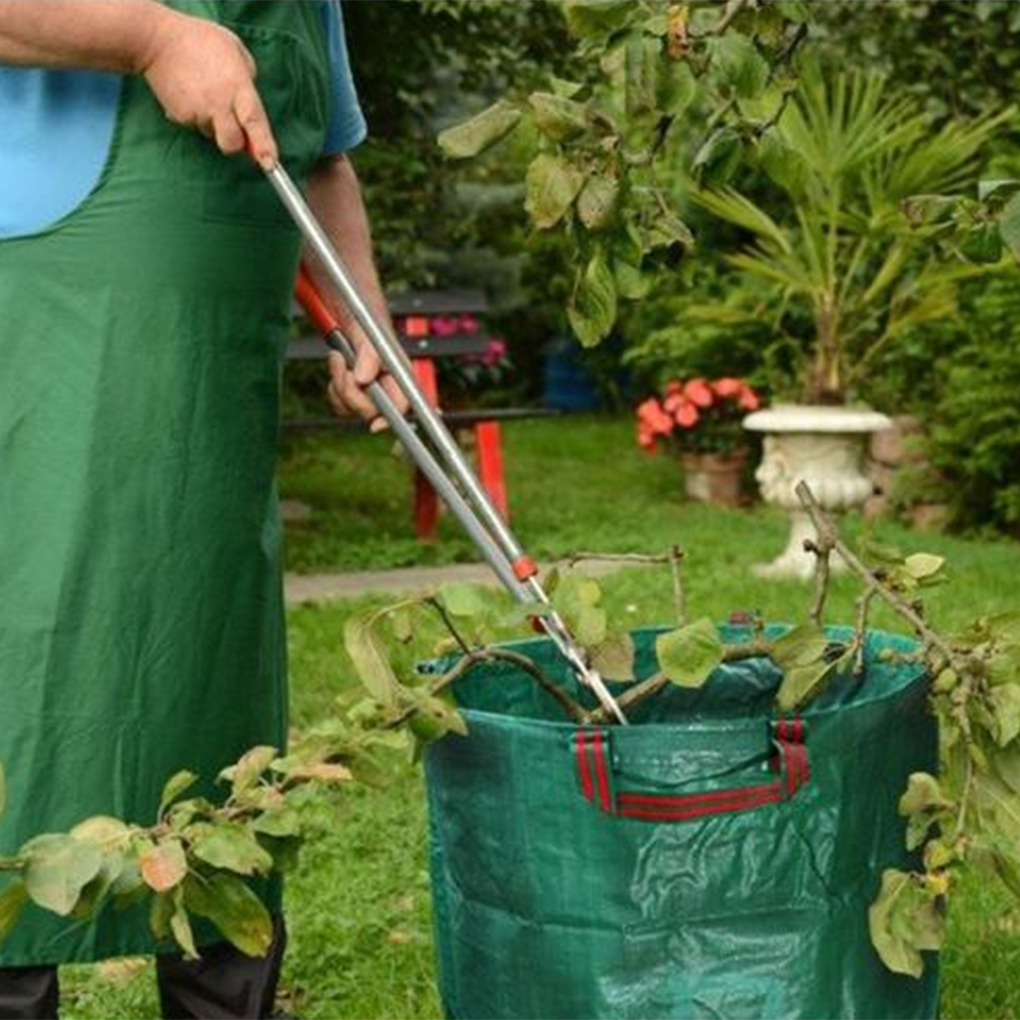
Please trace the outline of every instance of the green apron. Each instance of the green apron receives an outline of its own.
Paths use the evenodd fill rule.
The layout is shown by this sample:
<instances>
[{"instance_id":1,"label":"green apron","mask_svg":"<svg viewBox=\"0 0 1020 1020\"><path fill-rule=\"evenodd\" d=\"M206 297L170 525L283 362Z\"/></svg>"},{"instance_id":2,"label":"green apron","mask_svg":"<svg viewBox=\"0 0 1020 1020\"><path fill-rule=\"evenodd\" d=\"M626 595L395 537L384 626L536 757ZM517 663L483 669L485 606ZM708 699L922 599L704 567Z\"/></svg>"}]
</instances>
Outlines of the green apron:
<instances>
[{"instance_id":1,"label":"green apron","mask_svg":"<svg viewBox=\"0 0 1020 1020\"><path fill-rule=\"evenodd\" d=\"M166 778L186 768L209 780L253 744L283 745L286 731L285 643L277 499L274 484L281 364L300 241L265 180L245 157L225 158L204 138L168 122L143 80L125 79L114 143L98 187L74 213L39 235L0 242L0 755L7 772L9 804L0 822L0 854L45 831L64 831L84 817L103 813L151 825ZM289 169L301 178L321 154L328 117L328 51L318 4L278 2L179 3L181 10L224 23L240 35L259 63L258 85ZM49 964L155 951L144 908L119 913L108 907L91 923L64 920L32 907L0 949L0 966Z\"/></svg>"}]
</instances>

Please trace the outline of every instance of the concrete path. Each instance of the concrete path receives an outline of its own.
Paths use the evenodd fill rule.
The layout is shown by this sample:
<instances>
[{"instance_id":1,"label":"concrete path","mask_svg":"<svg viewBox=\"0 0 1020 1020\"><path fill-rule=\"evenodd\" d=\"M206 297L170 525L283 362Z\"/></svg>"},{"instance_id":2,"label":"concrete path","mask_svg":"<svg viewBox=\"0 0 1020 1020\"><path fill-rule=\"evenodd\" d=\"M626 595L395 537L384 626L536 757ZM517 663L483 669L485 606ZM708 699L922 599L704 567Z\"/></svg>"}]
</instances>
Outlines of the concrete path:
<instances>
[{"instance_id":1,"label":"concrete path","mask_svg":"<svg viewBox=\"0 0 1020 1020\"><path fill-rule=\"evenodd\" d=\"M497 585L490 568L483 564L458 564L438 567L416 567L385 571L372 571L342 574L285 575L285 598L288 606L358 597L371 593L400 594L425 590L447 583L465 582ZM583 564L581 569L593 576L602 576L621 568L619 563L592 562Z\"/></svg>"}]
</instances>

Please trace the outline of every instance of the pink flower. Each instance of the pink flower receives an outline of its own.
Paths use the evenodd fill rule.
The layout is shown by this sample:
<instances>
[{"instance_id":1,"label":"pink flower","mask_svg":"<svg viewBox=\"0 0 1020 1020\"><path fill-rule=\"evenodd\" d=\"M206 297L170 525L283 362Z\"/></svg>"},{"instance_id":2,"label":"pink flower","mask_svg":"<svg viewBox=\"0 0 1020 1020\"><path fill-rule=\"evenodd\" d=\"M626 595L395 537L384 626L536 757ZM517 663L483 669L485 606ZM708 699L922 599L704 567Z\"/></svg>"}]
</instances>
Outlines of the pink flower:
<instances>
[{"instance_id":1,"label":"pink flower","mask_svg":"<svg viewBox=\"0 0 1020 1020\"><path fill-rule=\"evenodd\" d=\"M489 343L486 352L482 355L481 359L484 364L491 367L496 366L507 355L507 344L502 339L496 338L492 338Z\"/></svg>"},{"instance_id":2,"label":"pink flower","mask_svg":"<svg viewBox=\"0 0 1020 1020\"><path fill-rule=\"evenodd\" d=\"M460 330L458 319L454 316L433 316L430 321L431 329L432 334L439 337L448 337L456 335Z\"/></svg>"},{"instance_id":3,"label":"pink flower","mask_svg":"<svg viewBox=\"0 0 1020 1020\"><path fill-rule=\"evenodd\" d=\"M479 328L479 323L477 319L469 313L463 313L459 319L459 332L466 334L473 334L478 332Z\"/></svg>"},{"instance_id":4,"label":"pink flower","mask_svg":"<svg viewBox=\"0 0 1020 1020\"><path fill-rule=\"evenodd\" d=\"M722 398L734 398L739 397L743 390L747 388L746 384L743 380L734 378L727 377L716 380L711 384L713 389L718 396Z\"/></svg>"},{"instance_id":5,"label":"pink flower","mask_svg":"<svg viewBox=\"0 0 1020 1020\"><path fill-rule=\"evenodd\" d=\"M745 384L739 394L739 405L743 410L751 412L758 410L760 406L760 399L753 389Z\"/></svg>"},{"instance_id":6,"label":"pink flower","mask_svg":"<svg viewBox=\"0 0 1020 1020\"><path fill-rule=\"evenodd\" d=\"M688 381L683 388L683 393L687 400L697 408L710 408L714 402L714 395L711 388L704 379L698 378Z\"/></svg>"}]
</instances>

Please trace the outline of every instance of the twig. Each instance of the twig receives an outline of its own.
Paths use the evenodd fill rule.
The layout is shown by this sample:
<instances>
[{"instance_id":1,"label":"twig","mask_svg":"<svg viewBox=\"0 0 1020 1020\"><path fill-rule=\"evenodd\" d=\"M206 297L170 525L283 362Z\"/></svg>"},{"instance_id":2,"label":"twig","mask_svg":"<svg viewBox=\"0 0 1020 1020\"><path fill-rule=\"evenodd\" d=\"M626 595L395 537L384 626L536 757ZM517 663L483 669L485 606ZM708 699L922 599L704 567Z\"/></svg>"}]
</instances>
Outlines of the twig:
<instances>
[{"instance_id":1,"label":"twig","mask_svg":"<svg viewBox=\"0 0 1020 1020\"><path fill-rule=\"evenodd\" d=\"M670 563L674 554L672 550L668 553L655 555L631 553L594 553L580 552L569 555L565 560L570 568L583 561L625 562L652 565L660 565ZM678 549L675 545L672 549Z\"/></svg>"},{"instance_id":2,"label":"twig","mask_svg":"<svg viewBox=\"0 0 1020 1020\"><path fill-rule=\"evenodd\" d=\"M467 651L450 669L430 686L431 695L441 694L479 665L502 661L513 665L529 675L553 698L574 722L585 725L589 719L589 713L552 680L530 659L522 654L499 648L490 648ZM401 725L414 715L416 708L410 707L386 723L386 728L392 729Z\"/></svg>"},{"instance_id":3,"label":"twig","mask_svg":"<svg viewBox=\"0 0 1020 1020\"><path fill-rule=\"evenodd\" d=\"M931 628L925 621L907 602L888 586L882 583L875 575L844 543L818 503L809 485L801 480L796 487L795 491L802 505L811 518L821 541L831 543L833 549L846 564L848 568L862 580L869 590L886 602L891 608L912 625L927 645L937 649L944 657L947 663L953 665L957 663L957 656L947 641Z\"/></svg>"},{"instance_id":4,"label":"twig","mask_svg":"<svg viewBox=\"0 0 1020 1020\"><path fill-rule=\"evenodd\" d=\"M853 675L858 676L864 673L865 665L866 632L871 603L875 595L875 591L871 590L862 594L856 601L856 612L854 646L854 658Z\"/></svg>"},{"instance_id":5,"label":"twig","mask_svg":"<svg viewBox=\"0 0 1020 1020\"><path fill-rule=\"evenodd\" d=\"M974 776L974 766L973 759L968 752L967 759L966 777L961 795L954 833L954 841L959 840L964 830L969 799Z\"/></svg>"},{"instance_id":6,"label":"twig","mask_svg":"<svg viewBox=\"0 0 1020 1020\"><path fill-rule=\"evenodd\" d=\"M621 710L625 712L653 696L673 682L661 672L631 687L618 697L617 702ZM772 644L769 640L756 639L750 642L726 646L723 653L723 662L731 662L771 656ZM599 708L589 714L589 722L598 725L606 724L611 721L607 709Z\"/></svg>"},{"instance_id":7,"label":"twig","mask_svg":"<svg viewBox=\"0 0 1020 1020\"><path fill-rule=\"evenodd\" d=\"M472 655L471 648L458 630L446 608L438 598L434 596L430 596L424 600L426 604L435 609L446 627L464 655Z\"/></svg>"},{"instance_id":8,"label":"twig","mask_svg":"<svg viewBox=\"0 0 1020 1020\"><path fill-rule=\"evenodd\" d=\"M831 542L819 536L818 542L808 539L804 541L804 550L816 556L815 582L815 594L813 603L809 613L810 620L818 626L822 626L824 610L827 597L831 573L831 567L830 560L833 549Z\"/></svg>"},{"instance_id":9,"label":"twig","mask_svg":"<svg viewBox=\"0 0 1020 1020\"><path fill-rule=\"evenodd\" d=\"M678 626L682 627L686 625L688 621L686 605L686 598L682 575L682 563L685 554L678 545L672 545L670 552L669 559L672 577L674 605Z\"/></svg>"}]
</instances>

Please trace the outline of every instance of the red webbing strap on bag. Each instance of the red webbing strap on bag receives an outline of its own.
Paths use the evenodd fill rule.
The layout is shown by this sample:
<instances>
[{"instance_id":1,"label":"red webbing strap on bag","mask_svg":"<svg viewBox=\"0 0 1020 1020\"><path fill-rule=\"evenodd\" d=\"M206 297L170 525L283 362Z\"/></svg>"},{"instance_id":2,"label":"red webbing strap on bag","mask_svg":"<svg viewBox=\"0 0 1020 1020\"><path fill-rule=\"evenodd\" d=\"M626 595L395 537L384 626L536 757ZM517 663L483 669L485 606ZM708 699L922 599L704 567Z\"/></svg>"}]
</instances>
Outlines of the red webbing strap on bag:
<instances>
[{"instance_id":1,"label":"red webbing strap on bag","mask_svg":"<svg viewBox=\"0 0 1020 1020\"><path fill-rule=\"evenodd\" d=\"M578 782L583 796L607 813L629 818L653 821L679 821L746 810L791 799L811 778L803 721L799 716L792 719L779 719L772 726L776 753L771 763L778 776L774 781L747 787L674 795L616 788L610 754L610 734L603 730L578 731L574 737L574 751Z\"/></svg>"}]
</instances>

